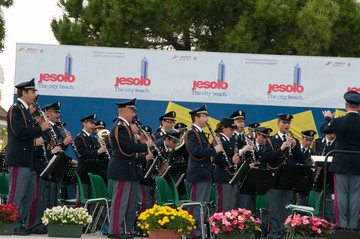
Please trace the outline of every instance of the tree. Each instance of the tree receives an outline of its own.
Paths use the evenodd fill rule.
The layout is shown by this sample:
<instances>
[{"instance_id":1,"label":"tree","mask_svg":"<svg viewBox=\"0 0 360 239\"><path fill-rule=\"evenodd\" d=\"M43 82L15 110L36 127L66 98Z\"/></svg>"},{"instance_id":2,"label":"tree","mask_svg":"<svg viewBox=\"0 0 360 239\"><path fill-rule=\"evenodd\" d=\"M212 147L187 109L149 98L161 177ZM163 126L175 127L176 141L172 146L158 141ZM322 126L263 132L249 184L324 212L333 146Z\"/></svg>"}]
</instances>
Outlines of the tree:
<instances>
[{"instance_id":1,"label":"tree","mask_svg":"<svg viewBox=\"0 0 360 239\"><path fill-rule=\"evenodd\" d=\"M5 34L5 20L3 15L1 9L2 6L7 8L11 6L13 4L13 0L0 0L0 50L1 52L4 48Z\"/></svg>"},{"instance_id":2,"label":"tree","mask_svg":"<svg viewBox=\"0 0 360 239\"><path fill-rule=\"evenodd\" d=\"M55 36L61 44L164 49L216 51L273 54L352 56L360 56L360 6L356 0L256 0L151 0L147 1L139 0L60 0L58 5L63 9L64 14L60 20L53 19L51 25Z\"/></svg>"}]
</instances>

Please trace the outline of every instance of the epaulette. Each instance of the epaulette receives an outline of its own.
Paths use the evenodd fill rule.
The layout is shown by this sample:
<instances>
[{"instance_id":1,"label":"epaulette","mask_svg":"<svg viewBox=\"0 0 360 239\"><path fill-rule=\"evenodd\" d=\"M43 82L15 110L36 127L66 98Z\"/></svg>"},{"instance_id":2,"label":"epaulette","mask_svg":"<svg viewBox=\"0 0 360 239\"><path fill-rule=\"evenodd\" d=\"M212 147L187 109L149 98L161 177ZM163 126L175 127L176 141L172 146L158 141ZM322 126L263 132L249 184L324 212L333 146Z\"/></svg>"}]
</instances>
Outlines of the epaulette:
<instances>
[{"instance_id":1,"label":"epaulette","mask_svg":"<svg viewBox=\"0 0 360 239\"><path fill-rule=\"evenodd\" d=\"M163 136L165 134L162 132L160 132L160 136Z\"/></svg>"},{"instance_id":2,"label":"epaulette","mask_svg":"<svg viewBox=\"0 0 360 239\"><path fill-rule=\"evenodd\" d=\"M84 137L88 137L87 136L85 132L82 132L82 134Z\"/></svg>"},{"instance_id":3,"label":"epaulette","mask_svg":"<svg viewBox=\"0 0 360 239\"><path fill-rule=\"evenodd\" d=\"M275 137L277 140L279 138L278 134L276 134Z\"/></svg>"},{"instance_id":4,"label":"epaulette","mask_svg":"<svg viewBox=\"0 0 360 239\"><path fill-rule=\"evenodd\" d=\"M222 140L225 141L226 141L226 139L223 135L222 137Z\"/></svg>"},{"instance_id":5,"label":"epaulette","mask_svg":"<svg viewBox=\"0 0 360 239\"><path fill-rule=\"evenodd\" d=\"M198 128L195 128L195 131L199 133L200 132Z\"/></svg>"}]
</instances>

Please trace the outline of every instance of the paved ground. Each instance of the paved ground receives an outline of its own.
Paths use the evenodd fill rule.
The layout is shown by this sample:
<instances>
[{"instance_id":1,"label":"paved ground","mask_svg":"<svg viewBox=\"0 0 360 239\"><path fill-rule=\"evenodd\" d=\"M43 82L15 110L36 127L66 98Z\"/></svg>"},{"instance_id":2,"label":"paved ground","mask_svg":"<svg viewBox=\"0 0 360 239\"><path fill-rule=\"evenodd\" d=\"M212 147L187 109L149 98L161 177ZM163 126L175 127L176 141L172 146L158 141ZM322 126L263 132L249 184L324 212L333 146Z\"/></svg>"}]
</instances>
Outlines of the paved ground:
<instances>
[{"instance_id":1,"label":"paved ground","mask_svg":"<svg viewBox=\"0 0 360 239\"><path fill-rule=\"evenodd\" d=\"M0 239L6 239L4 238L13 239L27 239L25 238L34 239L42 239L46 238L61 239L66 239L68 238L60 237L49 237L46 235L42 235L30 234L32 235L24 236L14 236L16 235L8 236L4 236L0 235ZM99 233L96 233L92 234L88 234L84 235L84 233L81 238L84 239L94 239L103 238L107 238L107 236L105 236ZM133 239L148 239L148 237L136 237Z\"/></svg>"}]
</instances>

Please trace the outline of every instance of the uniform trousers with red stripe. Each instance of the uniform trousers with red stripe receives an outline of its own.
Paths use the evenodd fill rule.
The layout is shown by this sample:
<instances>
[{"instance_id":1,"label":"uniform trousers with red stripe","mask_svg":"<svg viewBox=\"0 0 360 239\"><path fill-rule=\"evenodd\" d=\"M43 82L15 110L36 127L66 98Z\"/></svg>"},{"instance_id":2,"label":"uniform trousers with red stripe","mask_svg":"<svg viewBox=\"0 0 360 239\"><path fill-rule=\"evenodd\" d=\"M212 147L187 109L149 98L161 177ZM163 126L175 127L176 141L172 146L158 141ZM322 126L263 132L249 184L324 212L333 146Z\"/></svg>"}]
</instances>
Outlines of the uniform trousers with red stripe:
<instances>
[{"instance_id":1,"label":"uniform trousers with red stripe","mask_svg":"<svg viewBox=\"0 0 360 239\"><path fill-rule=\"evenodd\" d=\"M211 188L211 182L191 182L190 189L190 200L200 202L209 202L210 198ZM188 210L195 220L196 229L191 232L190 236L193 237L198 236L196 237L201 236L201 224L200 211L200 207L190 207ZM207 214L207 209L208 208L204 207L204 218L206 218Z\"/></svg>"},{"instance_id":2,"label":"uniform trousers with red stripe","mask_svg":"<svg viewBox=\"0 0 360 239\"><path fill-rule=\"evenodd\" d=\"M152 208L154 204L154 188L153 186L145 185L140 184L139 196L141 200L141 204L140 211L143 212L147 209Z\"/></svg>"},{"instance_id":3,"label":"uniform trousers with red stripe","mask_svg":"<svg viewBox=\"0 0 360 239\"><path fill-rule=\"evenodd\" d=\"M8 204L14 204L18 207L19 217L16 223L15 228L19 228L24 226L25 220L30 211L32 202L36 191L36 172L29 167L12 167L12 166L8 168L9 170L9 184L10 188L9 193Z\"/></svg>"},{"instance_id":4,"label":"uniform trousers with red stripe","mask_svg":"<svg viewBox=\"0 0 360 239\"><path fill-rule=\"evenodd\" d=\"M27 218L26 221L27 226L30 227L37 225L35 228L40 229L42 228L41 219L43 217L44 211L48 208L52 208L57 205L57 200L61 187L62 181L56 182L52 182L43 180L40 175L36 175L36 192L32 204L31 209ZM48 195L50 197L48 200Z\"/></svg>"},{"instance_id":5,"label":"uniform trousers with red stripe","mask_svg":"<svg viewBox=\"0 0 360 239\"><path fill-rule=\"evenodd\" d=\"M334 190L335 194L334 207L335 216L338 227L354 229L358 228L359 215L360 205L360 175L342 174L334 174Z\"/></svg>"},{"instance_id":6,"label":"uniform trousers with red stripe","mask_svg":"<svg viewBox=\"0 0 360 239\"><path fill-rule=\"evenodd\" d=\"M237 185L231 185L227 183L216 183L214 184L217 196L216 212L224 212L236 209L236 203L237 189Z\"/></svg>"},{"instance_id":7,"label":"uniform trousers with red stripe","mask_svg":"<svg viewBox=\"0 0 360 239\"><path fill-rule=\"evenodd\" d=\"M113 189L112 204L110 212L110 219L109 234L114 234L116 235L123 234L126 232L130 232L134 230L134 226L136 215L137 202L138 192L138 181L113 180Z\"/></svg>"}]
</instances>

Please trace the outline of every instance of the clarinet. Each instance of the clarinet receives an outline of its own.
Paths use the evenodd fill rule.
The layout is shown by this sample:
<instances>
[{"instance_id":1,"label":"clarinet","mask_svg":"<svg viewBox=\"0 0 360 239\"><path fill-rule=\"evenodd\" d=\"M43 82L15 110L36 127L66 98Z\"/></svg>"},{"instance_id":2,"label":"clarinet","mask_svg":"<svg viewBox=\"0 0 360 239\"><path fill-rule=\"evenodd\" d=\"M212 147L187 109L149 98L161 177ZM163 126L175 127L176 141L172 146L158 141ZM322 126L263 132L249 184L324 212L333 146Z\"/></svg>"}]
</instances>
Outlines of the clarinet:
<instances>
[{"instance_id":1,"label":"clarinet","mask_svg":"<svg viewBox=\"0 0 360 239\"><path fill-rule=\"evenodd\" d=\"M52 128L46 131L49 133L50 137L53 141L55 144L55 146L57 146L61 144L53 128L54 127L50 127ZM36 100L35 98L34 104L36 109L40 115L45 120L43 121L48 122L48 120L44 112L39 105L37 101L38 101L38 97Z\"/></svg>"},{"instance_id":2,"label":"clarinet","mask_svg":"<svg viewBox=\"0 0 360 239\"><path fill-rule=\"evenodd\" d=\"M315 187L317 186L319 177L322 169L317 169L316 167L316 170L314 178L313 186ZM327 145L325 140L325 144L321 154L321 156L325 156L326 149Z\"/></svg>"},{"instance_id":3,"label":"clarinet","mask_svg":"<svg viewBox=\"0 0 360 239\"><path fill-rule=\"evenodd\" d=\"M49 161L47 157L45 145L43 144L41 147L43 152L43 156L44 160L43 161L44 163L48 163ZM38 124L36 120L35 117L33 117L33 121L34 121L37 126Z\"/></svg>"},{"instance_id":4,"label":"clarinet","mask_svg":"<svg viewBox=\"0 0 360 239\"><path fill-rule=\"evenodd\" d=\"M207 126L212 136L215 140L218 145L222 144L221 143L220 141L216 136L208 123L206 123ZM226 167L230 168L234 168L234 167L230 162L227 155L226 155L225 151L222 151L222 153L228 166Z\"/></svg>"},{"instance_id":5,"label":"clarinet","mask_svg":"<svg viewBox=\"0 0 360 239\"><path fill-rule=\"evenodd\" d=\"M60 125L66 137L69 137L70 136L68 132L65 128L61 120L59 118L58 120L58 125ZM81 157L81 155L80 155L74 142L72 142L70 143L73 148L77 158L80 159Z\"/></svg>"},{"instance_id":6,"label":"clarinet","mask_svg":"<svg viewBox=\"0 0 360 239\"><path fill-rule=\"evenodd\" d=\"M260 165L260 164L257 160L255 155L254 150L255 145L254 145L252 150L250 152L252 157L252 161L256 167ZM247 145L249 145L248 139L245 132L245 130L243 127L242 131L244 135L245 139Z\"/></svg>"},{"instance_id":7,"label":"clarinet","mask_svg":"<svg viewBox=\"0 0 360 239\"><path fill-rule=\"evenodd\" d=\"M234 142L235 140L234 145L234 155L239 153L238 144L238 135L236 132L234 135ZM236 173L237 169L238 165L236 164L234 164L234 169Z\"/></svg>"},{"instance_id":8,"label":"clarinet","mask_svg":"<svg viewBox=\"0 0 360 239\"><path fill-rule=\"evenodd\" d=\"M290 143L288 152L289 152L288 156L293 156L292 151L292 147L291 142L288 143ZM290 137L289 132L290 134L289 130L286 130L286 136L288 141Z\"/></svg>"},{"instance_id":9,"label":"clarinet","mask_svg":"<svg viewBox=\"0 0 360 239\"><path fill-rule=\"evenodd\" d=\"M144 177L146 179L151 175L152 171L156 168L157 172L160 174L161 174L159 169L157 168L157 164L160 157L162 161L163 162L167 161L161 153L159 149L155 144L154 147L154 148L158 155L157 155L153 161L153 162L150 167L146 173ZM147 139L147 140L151 140L150 136L141 128L138 121L136 120L135 119L135 124L139 129L141 132Z\"/></svg>"}]
</instances>

